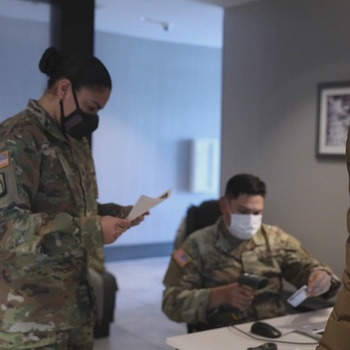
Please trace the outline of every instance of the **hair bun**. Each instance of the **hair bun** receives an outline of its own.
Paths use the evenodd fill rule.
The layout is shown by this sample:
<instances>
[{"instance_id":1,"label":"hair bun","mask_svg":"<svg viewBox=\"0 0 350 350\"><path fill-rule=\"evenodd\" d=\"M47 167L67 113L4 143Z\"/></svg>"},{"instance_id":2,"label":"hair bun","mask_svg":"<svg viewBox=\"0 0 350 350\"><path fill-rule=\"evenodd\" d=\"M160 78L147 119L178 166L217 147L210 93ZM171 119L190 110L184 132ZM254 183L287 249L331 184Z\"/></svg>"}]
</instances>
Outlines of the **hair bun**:
<instances>
[{"instance_id":1,"label":"hair bun","mask_svg":"<svg viewBox=\"0 0 350 350\"><path fill-rule=\"evenodd\" d=\"M42 56L40 61L39 64L39 68L42 73L44 73L49 76L52 76L55 69L63 54L62 52L53 47L49 47L51 48L46 49Z\"/></svg>"}]
</instances>

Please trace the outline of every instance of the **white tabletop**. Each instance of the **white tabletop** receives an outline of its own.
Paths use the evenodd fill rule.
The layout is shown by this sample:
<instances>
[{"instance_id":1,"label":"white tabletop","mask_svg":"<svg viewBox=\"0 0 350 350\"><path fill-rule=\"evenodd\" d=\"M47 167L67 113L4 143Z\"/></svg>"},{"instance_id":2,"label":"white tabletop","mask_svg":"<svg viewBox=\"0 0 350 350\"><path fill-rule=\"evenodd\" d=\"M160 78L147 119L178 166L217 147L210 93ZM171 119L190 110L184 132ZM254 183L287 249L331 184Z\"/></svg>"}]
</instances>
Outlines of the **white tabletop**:
<instances>
[{"instance_id":1,"label":"white tabletop","mask_svg":"<svg viewBox=\"0 0 350 350\"><path fill-rule=\"evenodd\" d=\"M245 350L249 347L255 347L267 342L275 342L279 350L315 350L318 341L308 336L293 331L298 325L310 322L321 322L327 320L332 309L332 307L320 310L284 316L266 320L264 320L277 328L282 332L282 336L276 339L271 339L253 335L256 339L251 337L252 334L249 332L252 322L234 326L250 334L243 333L233 327L227 327L177 336L167 338L166 343L175 349L184 350ZM286 343L282 342L294 342L294 344Z\"/></svg>"}]
</instances>

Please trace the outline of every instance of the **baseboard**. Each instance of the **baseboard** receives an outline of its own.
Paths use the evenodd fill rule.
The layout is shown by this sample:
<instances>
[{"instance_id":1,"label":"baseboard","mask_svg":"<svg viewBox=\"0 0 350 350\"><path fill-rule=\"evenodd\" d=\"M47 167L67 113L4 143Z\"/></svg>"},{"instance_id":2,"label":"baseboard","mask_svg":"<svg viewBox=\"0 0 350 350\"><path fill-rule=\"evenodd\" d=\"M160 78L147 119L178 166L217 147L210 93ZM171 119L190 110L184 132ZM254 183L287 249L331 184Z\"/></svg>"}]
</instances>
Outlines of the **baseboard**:
<instances>
[{"instance_id":1,"label":"baseboard","mask_svg":"<svg viewBox=\"0 0 350 350\"><path fill-rule=\"evenodd\" d=\"M105 261L110 262L122 260L138 259L143 258L157 257L166 256L170 256L173 251L173 241L168 243L141 244L135 245L106 246L104 249L105 255Z\"/></svg>"}]
</instances>

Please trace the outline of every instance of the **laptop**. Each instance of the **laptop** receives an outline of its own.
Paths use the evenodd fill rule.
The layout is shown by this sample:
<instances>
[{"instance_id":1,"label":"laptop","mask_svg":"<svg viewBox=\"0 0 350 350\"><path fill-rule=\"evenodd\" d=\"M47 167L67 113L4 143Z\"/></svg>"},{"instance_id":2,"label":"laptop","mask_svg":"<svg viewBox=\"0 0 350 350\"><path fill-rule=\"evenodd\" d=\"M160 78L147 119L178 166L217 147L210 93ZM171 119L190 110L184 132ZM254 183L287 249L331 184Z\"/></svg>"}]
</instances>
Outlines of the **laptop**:
<instances>
[{"instance_id":1,"label":"laptop","mask_svg":"<svg viewBox=\"0 0 350 350\"><path fill-rule=\"evenodd\" d=\"M331 308L325 308L327 309L322 309L315 311L308 312L297 314L296 316L288 326L284 326L283 328L289 329L289 332L297 332L308 336L316 340L320 340L325 329L328 321L329 315L331 311Z\"/></svg>"},{"instance_id":2,"label":"laptop","mask_svg":"<svg viewBox=\"0 0 350 350\"><path fill-rule=\"evenodd\" d=\"M307 335L313 338L318 340L321 338L326 326L328 318L328 311L326 314L320 315L316 317L311 315L305 319L303 315L299 320L294 320L292 327L293 331ZM299 305L308 298L307 291L307 287L308 286L304 285L291 296L287 299L288 303L295 307Z\"/></svg>"},{"instance_id":3,"label":"laptop","mask_svg":"<svg viewBox=\"0 0 350 350\"><path fill-rule=\"evenodd\" d=\"M317 340L321 339L323 333L325 329L327 322L327 320L324 321L307 323L301 324L295 327L294 330L295 331L299 333L304 334L313 338Z\"/></svg>"}]
</instances>

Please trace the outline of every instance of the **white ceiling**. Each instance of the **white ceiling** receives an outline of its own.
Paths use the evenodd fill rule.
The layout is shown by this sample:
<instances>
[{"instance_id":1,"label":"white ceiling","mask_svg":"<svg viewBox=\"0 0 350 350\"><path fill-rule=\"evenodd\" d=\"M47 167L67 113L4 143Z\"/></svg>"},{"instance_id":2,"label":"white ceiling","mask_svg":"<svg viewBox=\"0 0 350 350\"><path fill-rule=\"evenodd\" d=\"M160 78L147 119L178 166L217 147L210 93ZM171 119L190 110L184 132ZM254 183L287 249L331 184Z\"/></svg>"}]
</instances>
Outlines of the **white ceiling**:
<instances>
[{"instance_id":1,"label":"white ceiling","mask_svg":"<svg viewBox=\"0 0 350 350\"><path fill-rule=\"evenodd\" d=\"M224 8L235 6L257 0L96 0L95 29L97 30L154 40L213 47L222 47L222 24ZM50 17L49 5L35 1L11 0L0 0L0 16L4 16L41 21L48 21Z\"/></svg>"}]
</instances>

